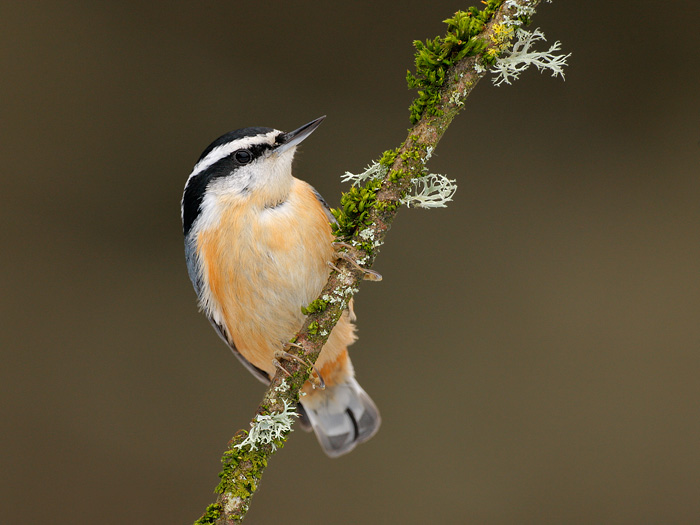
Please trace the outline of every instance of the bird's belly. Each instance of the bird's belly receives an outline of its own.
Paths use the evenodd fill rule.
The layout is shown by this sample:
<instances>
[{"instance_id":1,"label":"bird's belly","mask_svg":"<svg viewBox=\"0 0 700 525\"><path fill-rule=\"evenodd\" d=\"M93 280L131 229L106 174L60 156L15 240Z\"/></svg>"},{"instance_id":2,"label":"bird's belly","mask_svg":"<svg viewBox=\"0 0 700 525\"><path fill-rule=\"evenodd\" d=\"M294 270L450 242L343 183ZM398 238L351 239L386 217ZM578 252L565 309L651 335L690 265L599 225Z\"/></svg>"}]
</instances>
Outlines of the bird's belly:
<instances>
[{"instance_id":1,"label":"bird's belly","mask_svg":"<svg viewBox=\"0 0 700 525\"><path fill-rule=\"evenodd\" d=\"M198 241L198 249L207 275L209 302L210 316L221 319L231 341L242 355L255 366L272 374L274 351L295 334L304 322L301 307L306 306L317 297L327 280L329 272L327 263L332 257L332 236L329 223L324 213L299 213L298 207L285 203L276 208L252 211L234 207L222 214L220 224L209 232L201 232Z\"/></svg>"}]
</instances>

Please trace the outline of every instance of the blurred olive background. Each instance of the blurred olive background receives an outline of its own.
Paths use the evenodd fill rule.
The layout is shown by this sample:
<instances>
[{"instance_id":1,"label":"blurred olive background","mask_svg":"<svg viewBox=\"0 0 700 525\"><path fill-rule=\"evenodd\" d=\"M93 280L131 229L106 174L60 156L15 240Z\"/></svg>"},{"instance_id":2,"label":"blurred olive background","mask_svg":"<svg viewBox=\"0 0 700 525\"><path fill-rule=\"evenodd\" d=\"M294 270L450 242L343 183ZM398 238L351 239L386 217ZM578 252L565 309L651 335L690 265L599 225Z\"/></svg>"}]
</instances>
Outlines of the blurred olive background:
<instances>
[{"instance_id":1,"label":"blurred olive background","mask_svg":"<svg viewBox=\"0 0 700 525\"><path fill-rule=\"evenodd\" d=\"M700 523L700 96L699 6L691 2L544 2L533 23L572 54L565 81L529 71L513 87L481 82L437 149L429 169L458 179L459 191L447 210L402 210L375 266L386 279L363 285L356 301L360 339L351 350L359 379L383 411L381 433L348 456L333 461L323 455L313 436L298 430L271 463L249 515L250 523L485 523ZM357 171L405 138L411 94L405 87L405 71L412 66L412 41L444 33L443 20L467 4L444 0L428 2L2 2L2 79L0 89L2 264L0 519L3 523L191 523L213 499L221 453L233 432L247 425L264 389L227 350L198 310L184 264L179 205L183 184L203 148L224 132L253 124L291 130L325 113L329 117L298 154L294 174L309 181L335 206L344 187L338 177L346 170Z\"/></svg>"}]
</instances>

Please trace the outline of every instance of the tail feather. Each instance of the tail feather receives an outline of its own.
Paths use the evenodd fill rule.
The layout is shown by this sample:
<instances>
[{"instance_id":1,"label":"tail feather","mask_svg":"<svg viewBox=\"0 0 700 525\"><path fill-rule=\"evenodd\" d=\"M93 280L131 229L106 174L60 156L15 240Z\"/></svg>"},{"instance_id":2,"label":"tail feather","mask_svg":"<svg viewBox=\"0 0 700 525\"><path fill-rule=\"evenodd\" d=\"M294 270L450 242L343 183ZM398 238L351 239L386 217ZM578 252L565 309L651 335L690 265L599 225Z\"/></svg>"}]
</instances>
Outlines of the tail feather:
<instances>
[{"instance_id":1,"label":"tail feather","mask_svg":"<svg viewBox=\"0 0 700 525\"><path fill-rule=\"evenodd\" d=\"M370 439L378 430L381 420L377 407L371 399L360 386L354 378L349 378L346 382L328 387L324 390L315 394L308 399L302 399L303 409L325 453L332 457L337 457L350 451L358 444Z\"/></svg>"}]
</instances>

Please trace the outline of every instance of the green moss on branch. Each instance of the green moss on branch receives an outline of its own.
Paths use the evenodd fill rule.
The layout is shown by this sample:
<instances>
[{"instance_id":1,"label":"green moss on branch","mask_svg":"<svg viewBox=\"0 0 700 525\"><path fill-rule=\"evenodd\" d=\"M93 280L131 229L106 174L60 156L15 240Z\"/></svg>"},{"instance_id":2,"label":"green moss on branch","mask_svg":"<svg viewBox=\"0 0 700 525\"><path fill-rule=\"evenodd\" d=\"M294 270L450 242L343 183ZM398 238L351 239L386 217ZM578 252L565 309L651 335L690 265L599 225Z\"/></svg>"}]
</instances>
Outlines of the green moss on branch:
<instances>
[{"instance_id":1,"label":"green moss on branch","mask_svg":"<svg viewBox=\"0 0 700 525\"><path fill-rule=\"evenodd\" d=\"M488 41L482 35L485 25L489 22L503 2L503 0L489 0L483 9L471 7L465 11L457 11L452 18L444 20L448 27L446 36L424 41L414 40L415 53L415 73L407 72L407 82L410 89L418 89L418 96L410 106L410 119L412 124L416 123L424 116L441 116L443 111L440 107L441 95L440 91L446 80L449 69L464 58L482 53L488 45Z\"/></svg>"}]
</instances>

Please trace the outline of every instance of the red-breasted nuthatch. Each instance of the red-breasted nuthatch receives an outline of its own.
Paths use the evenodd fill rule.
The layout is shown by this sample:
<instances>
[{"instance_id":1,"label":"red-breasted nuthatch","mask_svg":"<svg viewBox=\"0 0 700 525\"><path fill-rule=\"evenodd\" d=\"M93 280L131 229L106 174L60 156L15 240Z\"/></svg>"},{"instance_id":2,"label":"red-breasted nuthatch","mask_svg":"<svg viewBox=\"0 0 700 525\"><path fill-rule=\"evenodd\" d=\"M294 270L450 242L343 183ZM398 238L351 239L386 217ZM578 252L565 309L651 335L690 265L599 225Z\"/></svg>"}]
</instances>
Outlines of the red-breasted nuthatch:
<instances>
[{"instance_id":1,"label":"red-breasted nuthatch","mask_svg":"<svg viewBox=\"0 0 700 525\"><path fill-rule=\"evenodd\" d=\"M325 201L310 185L292 176L292 161L297 145L311 134L326 117L321 117L291 132L285 133L271 128L257 127L243 128L222 136L205 149L187 180L182 201L182 215L187 268L201 307L219 335L253 374L267 384L275 373L279 358L290 357L283 348L302 326L304 319L301 309L318 297L329 276L329 262L338 258L330 223L334 220ZM309 381L304 387L300 410L303 423L310 424L325 452L332 457L346 453L375 434L380 424L379 412L373 402L356 381L346 347L355 341L352 307L341 316L322 350L314 368L316 381L325 384L325 388L317 388Z\"/></svg>"}]
</instances>

